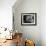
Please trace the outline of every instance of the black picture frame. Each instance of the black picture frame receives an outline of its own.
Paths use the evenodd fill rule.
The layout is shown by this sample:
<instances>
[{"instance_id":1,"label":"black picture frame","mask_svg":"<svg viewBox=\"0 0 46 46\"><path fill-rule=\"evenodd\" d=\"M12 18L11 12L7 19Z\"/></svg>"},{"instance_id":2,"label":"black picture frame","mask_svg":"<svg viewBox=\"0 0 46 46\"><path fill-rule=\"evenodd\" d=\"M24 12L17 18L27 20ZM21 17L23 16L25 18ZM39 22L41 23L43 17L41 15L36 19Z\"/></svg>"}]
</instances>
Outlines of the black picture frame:
<instances>
[{"instance_id":1,"label":"black picture frame","mask_svg":"<svg viewBox=\"0 0 46 46\"><path fill-rule=\"evenodd\" d=\"M28 26L33 26L37 25L37 13L21 13L21 25Z\"/></svg>"}]
</instances>

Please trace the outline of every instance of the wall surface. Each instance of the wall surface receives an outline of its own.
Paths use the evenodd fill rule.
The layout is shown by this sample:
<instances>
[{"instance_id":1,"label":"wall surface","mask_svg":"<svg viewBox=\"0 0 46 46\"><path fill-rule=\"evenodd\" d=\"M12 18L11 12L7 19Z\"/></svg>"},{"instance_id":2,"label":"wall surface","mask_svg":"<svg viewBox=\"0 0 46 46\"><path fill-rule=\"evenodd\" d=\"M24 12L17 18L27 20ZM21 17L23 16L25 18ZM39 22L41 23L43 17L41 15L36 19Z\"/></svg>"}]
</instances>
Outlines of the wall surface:
<instances>
[{"instance_id":1,"label":"wall surface","mask_svg":"<svg viewBox=\"0 0 46 46\"><path fill-rule=\"evenodd\" d=\"M0 27L8 27L6 28L12 29L12 7L16 1L17 0L0 0Z\"/></svg>"},{"instance_id":2,"label":"wall surface","mask_svg":"<svg viewBox=\"0 0 46 46\"><path fill-rule=\"evenodd\" d=\"M27 39L25 38L33 40L35 42L36 46L41 46L41 32L40 27L41 21L40 23L41 17L41 1L39 0L21 0L23 1L19 0L21 1L18 0L18 2L17 1L13 7L13 10L14 18L15 30L18 30L18 32L22 32L23 34L24 39ZM21 23L21 13L37 13L37 25L35 26L22 26ZM19 2L19 4L17 3Z\"/></svg>"},{"instance_id":3,"label":"wall surface","mask_svg":"<svg viewBox=\"0 0 46 46\"><path fill-rule=\"evenodd\" d=\"M16 1L17 0L0 0L0 31L1 35L0 33L0 38L6 38L4 37L10 35L10 32L9 31L5 32L3 28L2 30L1 27L5 28L4 27L9 29L10 31L12 28L12 22L13 24L12 18L12 14L13 16L12 11L12 7ZM9 38L8 36L7 38ZM2 32L2 33L1 34L1 32Z\"/></svg>"},{"instance_id":4,"label":"wall surface","mask_svg":"<svg viewBox=\"0 0 46 46\"><path fill-rule=\"evenodd\" d=\"M41 36L42 40L41 38L42 42L42 46L46 46L46 0L42 0L41 3L41 21L40 19L41 23L40 25L42 26L40 26L41 30Z\"/></svg>"}]
</instances>

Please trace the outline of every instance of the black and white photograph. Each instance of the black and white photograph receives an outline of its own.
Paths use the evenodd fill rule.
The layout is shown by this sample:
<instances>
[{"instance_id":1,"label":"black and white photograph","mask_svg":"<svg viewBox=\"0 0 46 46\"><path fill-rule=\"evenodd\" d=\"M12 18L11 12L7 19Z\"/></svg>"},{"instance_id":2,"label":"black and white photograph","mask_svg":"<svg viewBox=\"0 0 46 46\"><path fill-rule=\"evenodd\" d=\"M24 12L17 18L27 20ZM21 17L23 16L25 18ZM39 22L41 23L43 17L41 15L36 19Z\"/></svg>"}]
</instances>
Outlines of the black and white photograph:
<instances>
[{"instance_id":1,"label":"black and white photograph","mask_svg":"<svg viewBox=\"0 0 46 46\"><path fill-rule=\"evenodd\" d=\"M37 21L36 23L37 20L35 19L37 19L36 15L37 17L36 13L22 13L21 16L21 24L24 25L36 25Z\"/></svg>"}]
</instances>

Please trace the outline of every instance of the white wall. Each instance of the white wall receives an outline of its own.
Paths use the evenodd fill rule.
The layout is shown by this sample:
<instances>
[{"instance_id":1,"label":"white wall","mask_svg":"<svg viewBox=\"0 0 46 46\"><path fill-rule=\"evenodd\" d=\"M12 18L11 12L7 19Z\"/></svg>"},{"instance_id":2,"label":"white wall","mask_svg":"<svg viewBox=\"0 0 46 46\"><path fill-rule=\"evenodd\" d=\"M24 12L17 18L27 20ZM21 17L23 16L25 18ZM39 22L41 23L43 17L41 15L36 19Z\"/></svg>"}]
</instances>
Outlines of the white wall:
<instances>
[{"instance_id":1,"label":"white wall","mask_svg":"<svg viewBox=\"0 0 46 46\"><path fill-rule=\"evenodd\" d=\"M17 0L0 0L0 27L6 27L10 29L12 28L12 7L16 1Z\"/></svg>"},{"instance_id":2,"label":"white wall","mask_svg":"<svg viewBox=\"0 0 46 46\"><path fill-rule=\"evenodd\" d=\"M19 4L17 3L15 3L14 7L13 5L13 10L15 22L14 21L15 26L15 30L18 30L18 32L22 32L23 33L23 37L29 39L34 40L36 45L37 46L41 46L41 31L40 27L41 21L40 23L41 17L41 0L24 0L21 2L21 0L17 2L20 2ZM35 26L22 26L21 23L21 13L37 13L37 25Z\"/></svg>"},{"instance_id":3,"label":"white wall","mask_svg":"<svg viewBox=\"0 0 46 46\"><path fill-rule=\"evenodd\" d=\"M46 46L46 0L42 0L41 3L41 21L40 19L41 23L40 25L42 26L40 26L41 30L41 36L42 40L41 38L42 42L42 46Z\"/></svg>"}]
</instances>

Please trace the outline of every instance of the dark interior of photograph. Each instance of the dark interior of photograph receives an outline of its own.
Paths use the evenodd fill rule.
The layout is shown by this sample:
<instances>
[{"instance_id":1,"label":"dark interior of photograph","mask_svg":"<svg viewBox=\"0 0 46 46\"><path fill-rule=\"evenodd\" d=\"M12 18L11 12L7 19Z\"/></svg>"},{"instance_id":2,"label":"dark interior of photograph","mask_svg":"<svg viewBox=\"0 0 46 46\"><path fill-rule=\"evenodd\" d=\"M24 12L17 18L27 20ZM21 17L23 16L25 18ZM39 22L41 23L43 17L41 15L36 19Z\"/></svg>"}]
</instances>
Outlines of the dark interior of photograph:
<instances>
[{"instance_id":1,"label":"dark interior of photograph","mask_svg":"<svg viewBox=\"0 0 46 46\"><path fill-rule=\"evenodd\" d=\"M26 23L33 23L34 21L34 16L30 15L24 15L23 18L23 22Z\"/></svg>"}]
</instances>

